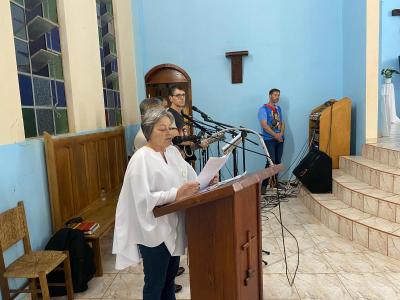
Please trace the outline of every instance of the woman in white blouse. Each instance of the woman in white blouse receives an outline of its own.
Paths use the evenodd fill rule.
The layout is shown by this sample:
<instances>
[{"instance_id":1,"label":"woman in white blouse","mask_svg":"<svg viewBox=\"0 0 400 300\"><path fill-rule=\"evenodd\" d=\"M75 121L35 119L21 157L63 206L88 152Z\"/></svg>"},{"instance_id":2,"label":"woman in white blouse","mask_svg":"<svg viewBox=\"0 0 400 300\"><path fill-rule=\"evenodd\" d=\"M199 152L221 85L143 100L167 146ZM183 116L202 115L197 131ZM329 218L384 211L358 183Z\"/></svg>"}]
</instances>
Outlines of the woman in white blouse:
<instances>
[{"instance_id":1,"label":"woman in white blouse","mask_svg":"<svg viewBox=\"0 0 400 300\"><path fill-rule=\"evenodd\" d=\"M192 167L184 160L179 152L171 143L172 139L171 126L174 122L173 116L164 109L153 109L146 112L141 126L148 143L133 154L126 171L117 207L115 225L113 251L116 256L116 269L122 269L139 263L140 255L143 259L144 277L143 300L166 300L175 299L174 286L174 279L178 269L180 256L184 254L186 243L184 216L183 212L169 214L158 218L154 217L153 211L154 207L176 201L196 193L199 189L199 184L196 180L196 174Z\"/></svg>"}]
</instances>

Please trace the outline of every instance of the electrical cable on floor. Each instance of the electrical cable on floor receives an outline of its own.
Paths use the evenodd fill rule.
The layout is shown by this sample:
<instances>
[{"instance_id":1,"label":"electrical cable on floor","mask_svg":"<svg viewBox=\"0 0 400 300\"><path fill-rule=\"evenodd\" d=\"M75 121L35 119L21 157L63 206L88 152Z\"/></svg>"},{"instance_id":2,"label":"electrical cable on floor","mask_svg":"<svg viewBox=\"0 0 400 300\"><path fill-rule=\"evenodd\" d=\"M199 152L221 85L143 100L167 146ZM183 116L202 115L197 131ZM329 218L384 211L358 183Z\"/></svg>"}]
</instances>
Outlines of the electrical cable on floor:
<instances>
[{"instance_id":1,"label":"electrical cable on floor","mask_svg":"<svg viewBox=\"0 0 400 300\"><path fill-rule=\"evenodd\" d=\"M281 203L289 201L289 198L293 198L297 197L299 190L298 179L292 180L293 176L293 172L286 184L282 189L279 180L275 188L267 190L265 194L261 196L261 202L262 222L269 220L268 214L272 214L281 226L281 234L282 238L286 277L290 286L293 285L298 271L300 254L299 253L299 246L296 238L282 222ZM289 272L286 249L285 237L284 230L285 230L293 237L296 242L297 250L297 264L293 275ZM300 162L306 155L311 144L311 142L306 141L300 150L295 159L282 175L286 174L291 167L297 162ZM273 209L278 206L279 218L274 214ZM269 254L269 251L262 250L263 253Z\"/></svg>"},{"instance_id":2,"label":"electrical cable on floor","mask_svg":"<svg viewBox=\"0 0 400 300\"><path fill-rule=\"evenodd\" d=\"M277 220L281 225L281 231L282 239L283 243L284 257L286 272L286 276L288 280L289 286L293 286L297 273L299 265L299 256L300 258L299 251L299 245L297 240L295 236L288 230L286 226L283 225L282 220L281 206L279 200L279 193L277 193L278 201L279 215L279 219L271 210L269 213L273 214ZM292 279L289 278L290 273L288 269L288 264L287 260L286 247L285 240L284 229L293 237L296 242L297 250L297 262L294 274L293 275Z\"/></svg>"},{"instance_id":3,"label":"electrical cable on floor","mask_svg":"<svg viewBox=\"0 0 400 300\"><path fill-rule=\"evenodd\" d=\"M282 221L281 202L287 202L291 198L297 197L299 189L298 179L292 180L293 176L293 172L285 186L279 182L275 182L276 188L272 188L267 190L266 194L261 195L261 199L260 204L262 223L264 223L269 220L268 214L272 214L281 226L281 232L283 247L283 251L285 266L285 271L288 282L290 286L293 286L298 271L300 256L299 251L299 245L297 239L283 223ZM297 250L297 262L295 270L293 274L290 273L288 266L285 237L284 230L288 232L293 237L296 242ZM306 140L295 159L281 176L285 175L295 163L299 162L304 158L308 151L311 144L310 142ZM279 218L272 210L278 206ZM224 166L232 178L232 175L228 167ZM267 251L262 249L262 252L266 254L271 254ZM213 152L210 148L211 156ZM267 266L267 261L263 261Z\"/></svg>"}]
</instances>

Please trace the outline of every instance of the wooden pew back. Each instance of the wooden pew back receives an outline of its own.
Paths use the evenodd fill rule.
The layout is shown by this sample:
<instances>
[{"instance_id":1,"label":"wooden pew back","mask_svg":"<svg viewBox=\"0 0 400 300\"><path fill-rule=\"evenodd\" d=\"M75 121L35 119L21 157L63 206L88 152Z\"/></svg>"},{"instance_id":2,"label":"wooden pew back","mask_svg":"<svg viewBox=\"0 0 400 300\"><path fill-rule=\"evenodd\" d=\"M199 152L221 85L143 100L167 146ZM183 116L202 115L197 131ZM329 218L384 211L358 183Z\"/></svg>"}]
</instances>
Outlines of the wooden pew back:
<instances>
[{"instance_id":1,"label":"wooden pew back","mask_svg":"<svg viewBox=\"0 0 400 300\"><path fill-rule=\"evenodd\" d=\"M82 135L55 137L45 133L45 147L49 189L52 214L53 232L63 227L65 222L71 218L82 214L87 211L99 201L102 188L109 195L118 193L121 188L127 163L124 130L121 126L114 130Z\"/></svg>"}]
</instances>

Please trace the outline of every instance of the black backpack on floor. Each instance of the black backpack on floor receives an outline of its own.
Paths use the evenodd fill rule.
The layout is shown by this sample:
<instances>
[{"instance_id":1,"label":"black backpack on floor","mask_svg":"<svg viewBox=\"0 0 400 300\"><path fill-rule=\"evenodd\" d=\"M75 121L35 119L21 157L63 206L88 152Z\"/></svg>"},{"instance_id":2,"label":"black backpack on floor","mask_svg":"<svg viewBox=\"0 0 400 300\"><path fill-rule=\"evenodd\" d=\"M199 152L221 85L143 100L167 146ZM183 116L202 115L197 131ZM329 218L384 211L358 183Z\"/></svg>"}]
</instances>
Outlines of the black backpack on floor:
<instances>
[{"instance_id":1,"label":"black backpack on floor","mask_svg":"<svg viewBox=\"0 0 400 300\"><path fill-rule=\"evenodd\" d=\"M94 260L93 250L84 239L84 232L70 228L62 228L55 233L50 239L45 248L47 250L69 251L73 288L75 293L84 291L88 289L87 283L92 279L96 271ZM49 283L56 283L65 282L64 270L60 271L54 271L48 274L47 277ZM65 287L49 287L51 297L67 295Z\"/></svg>"}]
</instances>

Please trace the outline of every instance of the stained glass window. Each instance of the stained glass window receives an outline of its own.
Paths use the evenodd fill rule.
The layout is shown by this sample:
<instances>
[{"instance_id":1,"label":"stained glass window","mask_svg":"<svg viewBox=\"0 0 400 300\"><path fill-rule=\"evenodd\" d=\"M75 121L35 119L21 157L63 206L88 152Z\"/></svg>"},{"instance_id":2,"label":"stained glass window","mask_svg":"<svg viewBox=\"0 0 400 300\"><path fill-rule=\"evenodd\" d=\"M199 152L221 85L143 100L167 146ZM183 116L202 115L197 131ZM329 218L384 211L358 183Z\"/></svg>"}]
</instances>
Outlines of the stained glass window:
<instances>
[{"instance_id":1,"label":"stained glass window","mask_svg":"<svg viewBox=\"0 0 400 300\"><path fill-rule=\"evenodd\" d=\"M112 0L96 0L97 7L98 27L100 50L101 64L101 68L103 84L103 92L105 111L106 123L108 127L122 125L121 110L121 104L119 86L118 75L117 52L116 47L114 26Z\"/></svg>"},{"instance_id":2,"label":"stained glass window","mask_svg":"<svg viewBox=\"0 0 400 300\"><path fill-rule=\"evenodd\" d=\"M50 134L60 134L69 132L67 108L65 97L64 80L61 56L61 52L56 0L10 0L17 65L19 86L24 124L26 138L40 136L46 131Z\"/></svg>"}]
</instances>

